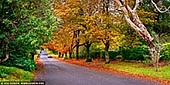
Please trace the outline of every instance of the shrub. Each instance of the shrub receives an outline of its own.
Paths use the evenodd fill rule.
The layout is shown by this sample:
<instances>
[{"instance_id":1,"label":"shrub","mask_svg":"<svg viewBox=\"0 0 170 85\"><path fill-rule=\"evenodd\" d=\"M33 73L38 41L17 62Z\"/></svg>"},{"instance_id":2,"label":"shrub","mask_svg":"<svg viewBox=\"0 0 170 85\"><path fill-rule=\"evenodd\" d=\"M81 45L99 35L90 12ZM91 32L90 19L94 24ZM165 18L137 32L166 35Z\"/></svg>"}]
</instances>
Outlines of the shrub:
<instances>
[{"instance_id":1,"label":"shrub","mask_svg":"<svg viewBox=\"0 0 170 85\"><path fill-rule=\"evenodd\" d=\"M109 52L109 56L110 60L115 60L117 55L117 51L109 51L108 54Z\"/></svg>"},{"instance_id":2,"label":"shrub","mask_svg":"<svg viewBox=\"0 0 170 85\"><path fill-rule=\"evenodd\" d=\"M21 58L18 58L14 57L16 58L11 58L7 60L8 61L1 63L4 65L9 66L13 66L23 69L27 71L32 71L36 69L37 67L37 66L34 61L30 59L25 57Z\"/></svg>"},{"instance_id":3,"label":"shrub","mask_svg":"<svg viewBox=\"0 0 170 85\"><path fill-rule=\"evenodd\" d=\"M102 59L106 60L105 59L105 51L101 51L101 55Z\"/></svg>"},{"instance_id":4,"label":"shrub","mask_svg":"<svg viewBox=\"0 0 170 85\"><path fill-rule=\"evenodd\" d=\"M0 73L0 77L2 78L6 78L10 75L4 73Z\"/></svg>"},{"instance_id":5,"label":"shrub","mask_svg":"<svg viewBox=\"0 0 170 85\"><path fill-rule=\"evenodd\" d=\"M64 56L64 60L67 60L68 58L68 56Z\"/></svg>"},{"instance_id":6,"label":"shrub","mask_svg":"<svg viewBox=\"0 0 170 85\"><path fill-rule=\"evenodd\" d=\"M92 62L92 57L87 57L86 60L86 62Z\"/></svg>"},{"instance_id":7,"label":"shrub","mask_svg":"<svg viewBox=\"0 0 170 85\"><path fill-rule=\"evenodd\" d=\"M58 55L58 51L53 51L53 54Z\"/></svg>"},{"instance_id":8,"label":"shrub","mask_svg":"<svg viewBox=\"0 0 170 85\"><path fill-rule=\"evenodd\" d=\"M149 51L147 47L148 46L142 45L144 46L140 46L135 48L127 49L123 49L125 48L121 49L121 51L122 59L125 60L145 60L144 56L147 55L149 55Z\"/></svg>"},{"instance_id":9,"label":"shrub","mask_svg":"<svg viewBox=\"0 0 170 85\"><path fill-rule=\"evenodd\" d=\"M161 56L160 60L163 60L170 61L170 43L167 44L166 45L165 43L164 48L161 52Z\"/></svg>"}]
</instances>

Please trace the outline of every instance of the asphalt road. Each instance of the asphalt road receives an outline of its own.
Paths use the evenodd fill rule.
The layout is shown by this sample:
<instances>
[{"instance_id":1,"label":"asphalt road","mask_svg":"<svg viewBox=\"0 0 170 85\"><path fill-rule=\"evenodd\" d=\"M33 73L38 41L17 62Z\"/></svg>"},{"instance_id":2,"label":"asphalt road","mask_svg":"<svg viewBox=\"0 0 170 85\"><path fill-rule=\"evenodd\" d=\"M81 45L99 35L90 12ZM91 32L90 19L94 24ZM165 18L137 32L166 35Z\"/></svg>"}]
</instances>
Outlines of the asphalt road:
<instances>
[{"instance_id":1,"label":"asphalt road","mask_svg":"<svg viewBox=\"0 0 170 85\"><path fill-rule=\"evenodd\" d=\"M40 72L35 78L35 81L45 81L46 85L161 85L157 82L153 82L146 80L138 78L128 77L129 76L120 75L112 73L97 71L75 65L69 64L64 62L58 61L52 58L47 58L47 55L41 55L41 59L44 65L45 65L45 69Z\"/></svg>"}]
</instances>

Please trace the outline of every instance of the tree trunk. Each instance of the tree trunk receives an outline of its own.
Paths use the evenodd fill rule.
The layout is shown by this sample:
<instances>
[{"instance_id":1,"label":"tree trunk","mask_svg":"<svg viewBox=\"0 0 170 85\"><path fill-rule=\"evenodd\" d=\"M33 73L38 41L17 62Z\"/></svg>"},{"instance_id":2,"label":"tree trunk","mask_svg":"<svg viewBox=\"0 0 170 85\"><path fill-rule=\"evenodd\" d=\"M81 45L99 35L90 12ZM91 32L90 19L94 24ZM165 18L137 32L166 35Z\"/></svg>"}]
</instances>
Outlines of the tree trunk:
<instances>
[{"instance_id":1,"label":"tree trunk","mask_svg":"<svg viewBox=\"0 0 170 85\"><path fill-rule=\"evenodd\" d=\"M85 42L86 52L86 58L89 57L90 57L90 47L92 43L89 42L91 41L87 41Z\"/></svg>"},{"instance_id":2,"label":"tree trunk","mask_svg":"<svg viewBox=\"0 0 170 85\"><path fill-rule=\"evenodd\" d=\"M64 54L62 54L61 57L62 59L64 56Z\"/></svg>"},{"instance_id":3,"label":"tree trunk","mask_svg":"<svg viewBox=\"0 0 170 85\"><path fill-rule=\"evenodd\" d=\"M61 53L60 51L58 57L60 58L61 57Z\"/></svg>"},{"instance_id":4,"label":"tree trunk","mask_svg":"<svg viewBox=\"0 0 170 85\"><path fill-rule=\"evenodd\" d=\"M160 52L162 49L162 47L158 45L155 45L153 41L152 44L154 45L147 45L149 46L150 56L151 59L155 68L156 68L156 72L159 72L159 68L158 70L159 66Z\"/></svg>"},{"instance_id":5,"label":"tree trunk","mask_svg":"<svg viewBox=\"0 0 170 85\"><path fill-rule=\"evenodd\" d=\"M69 58L72 59L72 52L73 52L71 47L69 50Z\"/></svg>"},{"instance_id":6,"label":"tree trunk","mask_svg":"<svg viewBox=\"0 0 170 85\"><path fill-rule=\"evenodd\" d=\"M65 56L68 57L67 54L67 52L65 52Z\"/></svg>"},{"instance_id":7,"label":"tree trunk","mask_svg":"<svg viewBox=\"0 0 170 85\"><path fill-rule=\"evenodd\" d=\"M79 57L79 45L77 45L76 48L76 58L78 61Z\"/></svg>"},{"instance_id":8,"label":"tree trunk","mask_svg":"<svg viewBox=\"0 0 170 85\"><path fill-rule=\"evenodd\" d=\"M34 54L35 56L34 52L30 52L31 55L31 59L34 60Z\"/></svg>"},{"instance_id":9,"label":"tree trunk","mask_svg":"<svg viewBox=\"0 0 170 85\"><path fill-rule=\"evenodd\" d=\"M110 59L108 51L109 47L109 40L107 40L107 42L105 44L105 62L106 64L110 63Z\"/></svg>"},{"instance_id":10,"label":"tree trunk","mask_svg":"<svg viewBox=\"0 0 170 85\"><path fill-rule=\"evenodd\" d=\"M126 21L130 27L132 27L139 35L142 39L144 39L147 44L148 47L150 52L150 57L152 60L153 64L156 68L156 71L158 71L158 65L160 56L161 46L157 45L154 41L154 38L150 35L145 26L141 21L139 17L138 16L136 9L137 9L141 1L140 0L136 0L135 5L135 7L134 5L132 9L126 2L123 2L119 0L114 0L120 7L124 14L124 16L126 20Z\"/></svg>"},{"instance_id":11,"label":"tree trunk","mask_svg":"<svg viewBox=\"0 0 170 85\"><path fill-rule=\"evenodd\" d=\"M76 40L76 58L78 61L79 57L79 44L80 40L78 40L80 39ZM77 38L79 37L80 31L81 30L78 30L73 33L75 33Z\"/></svg>"},{"instance_id":12,"label":"tree trunk","mask_svg":"<svg viewBox=\"0 0 170 85\"><path fill-rule=\"evenodd\" d=\"M86 58L89 57L90 57L90 52L89 54L90 50L90 45L87 45L86 48Z\"/></svg>"},{"instance_id":13,"label":"tree trunk","mask_svg":"<svg viewBox=\"0 0 170 85\"><path fill-rule=\"evenodd\" d=\"M8 42L6 45L6 53L5 58L1 59L0 58L0 63L7 61L9 58L9 51Z\"/></svg>"}]
</instances>

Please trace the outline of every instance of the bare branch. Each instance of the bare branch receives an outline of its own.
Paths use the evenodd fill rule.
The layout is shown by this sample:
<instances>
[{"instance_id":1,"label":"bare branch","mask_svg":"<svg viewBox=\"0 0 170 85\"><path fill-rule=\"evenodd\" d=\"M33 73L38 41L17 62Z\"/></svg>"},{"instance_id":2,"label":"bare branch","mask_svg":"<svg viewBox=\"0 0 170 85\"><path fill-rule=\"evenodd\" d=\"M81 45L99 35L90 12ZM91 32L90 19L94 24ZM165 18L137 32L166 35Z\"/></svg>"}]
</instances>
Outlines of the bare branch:
<instances>
[{"instance_id":1,"label":"bare branch","mask_svg":"<svg viewBox=\"0 0 170 85\"><path fill-rule=\"evenodd\" d=\"M141 1L140 0L136 0L135 7L134 5L133 11L137 9L139 5L139 4Z\"/></svg>"},{"instance_id":2,"label":"bare branch","mask_svg":"<svg viewBox=\"0 0 170 85\"><path fill-rule=\"evenodd\" d=\"M151 1L151 2L157 10L158 12L163 13L168 12L170 10L170 6L164 10L163 11L159 9L156 3L152 0Z\"/></svg>"}]
</instances>

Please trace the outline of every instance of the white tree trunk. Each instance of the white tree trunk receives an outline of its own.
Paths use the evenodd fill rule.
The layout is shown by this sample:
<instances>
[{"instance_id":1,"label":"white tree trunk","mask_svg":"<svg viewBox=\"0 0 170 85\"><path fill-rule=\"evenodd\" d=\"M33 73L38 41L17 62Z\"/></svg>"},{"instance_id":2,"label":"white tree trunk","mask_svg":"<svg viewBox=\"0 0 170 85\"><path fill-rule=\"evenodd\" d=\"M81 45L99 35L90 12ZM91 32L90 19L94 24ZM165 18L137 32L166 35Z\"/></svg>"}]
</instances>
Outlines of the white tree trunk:
<instances>
[{"instance_id":1,"label":"white tree trunk","mask_svg":"<svg viewBox=\"0 0 170 85\"><path fill-rule=\"evenodd\" d=\"M130 8L130 6L124 2L121 1L123 0L112 0L116 2L121 9L124 14L124 16L126 20L126 21L130 27L131 27L138 33L140 37L144 39L149 49L150 53L150 58L152 59L153 63L153 64L156 68L156 71L158 71L158 64L160 56L161 47L155 44L154 42L154 38L152 37L151 36L147 30L145 26L141 21L139 18L137 13L136 10L139 5L140 1L138 0L136 0L135 6L132 8ZM131 19L129 15L130 14L132 15Z\"/></svg>"}]
</instances>

